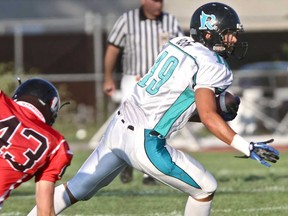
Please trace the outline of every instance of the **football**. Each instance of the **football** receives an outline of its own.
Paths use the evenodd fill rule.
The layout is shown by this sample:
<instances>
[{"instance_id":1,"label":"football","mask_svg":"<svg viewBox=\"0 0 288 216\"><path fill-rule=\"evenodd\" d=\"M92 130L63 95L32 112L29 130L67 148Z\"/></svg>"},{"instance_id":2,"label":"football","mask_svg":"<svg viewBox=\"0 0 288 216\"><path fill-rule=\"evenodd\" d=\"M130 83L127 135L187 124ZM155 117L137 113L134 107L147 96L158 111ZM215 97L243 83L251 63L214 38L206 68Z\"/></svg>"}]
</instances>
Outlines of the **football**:
<instances>
[{"instance_id":1,"label":"football","mask_svg":"<svg viewBox=\"0 0 288 216\"><path fill-rule=\"evenodd\" d=\"M218 113L223 113L221 112L230 113L237 113L239 106L240 102L240 98L231 93L231 92L226 91L222 93L217 97L216 98L216 104Z\"/></svg>"},{"instance_id":2,"label":"football","mask_svg":"<svg viewBox=\"0 0 288 216\"><path fill-rule=\"evenodd\" d=\"M237 115L238 110L240 102L240 97L233 94L227 91L226 91L215 97L217 112L225 121L232 121ZM199 122L201 121L199 116L198 114L194 114L189 120L189 121L194 122Z\"/></svg>"}]
</instances>

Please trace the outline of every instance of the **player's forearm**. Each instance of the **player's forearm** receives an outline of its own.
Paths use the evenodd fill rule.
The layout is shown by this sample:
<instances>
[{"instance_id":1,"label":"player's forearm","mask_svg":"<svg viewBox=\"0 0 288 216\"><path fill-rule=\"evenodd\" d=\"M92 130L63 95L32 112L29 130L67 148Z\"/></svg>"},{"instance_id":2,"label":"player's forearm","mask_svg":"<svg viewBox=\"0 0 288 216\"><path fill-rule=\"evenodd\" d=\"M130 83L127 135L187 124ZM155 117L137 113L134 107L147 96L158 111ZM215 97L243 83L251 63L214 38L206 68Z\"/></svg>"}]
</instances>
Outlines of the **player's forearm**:
<instances>
[{"instance_id":1,"label":"player's forearm","mask_svg":"<svg viewBox=\"0 0 288 216\"><path fill-rule=\"evenodd\" d=\"M219 114L215 113L211 114L208 114L207 117L202 118L202 122L208 130L212 133L218 138L227 144L229 144L230 145L232 141L234 136L235 136L236 132L232 130L230 126L225 122Z\"/></svg>"},{"instance_id":2,"label":"player's forearm","mask_svg":"<svg viewBox=\"0 0 288 216\"><path fill-rule=\"evenodd\" d=\"M212 115L203 123L217 138L218 138L227 144L241 152L243 152L246 156L250 156L249 142L248 142L236 133L223 119L221 119L223 118L216 113Z\"/></svg>"},{"instance_id":3,"label":"player's forearm","mask_svg":"<svg viewBox=\"0 0 288 216\"><path fill-rule=\"evenodd\" d=\"M40 216L45 216L50 215L48 216L53 216L55 215L54 208L54 183L52 182L41 180L40 181L36 183L36 195L37 215Z\"/></svg>"}]
</instances>

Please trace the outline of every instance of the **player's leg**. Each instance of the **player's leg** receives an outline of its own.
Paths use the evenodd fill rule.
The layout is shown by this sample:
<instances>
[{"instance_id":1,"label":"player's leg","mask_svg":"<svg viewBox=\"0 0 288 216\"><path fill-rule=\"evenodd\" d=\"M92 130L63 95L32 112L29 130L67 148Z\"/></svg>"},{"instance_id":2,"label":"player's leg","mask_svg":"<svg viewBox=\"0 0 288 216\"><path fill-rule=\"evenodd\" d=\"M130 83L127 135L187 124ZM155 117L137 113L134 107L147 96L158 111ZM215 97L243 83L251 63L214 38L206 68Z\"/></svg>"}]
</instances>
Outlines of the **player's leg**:
<instances>
[{"instance_id":1,"label":"player's leg","mask_svg":"<svg viewBox=\"0 0 288 216\"><path fill-rule=\"evenodd\" d=\"M121 94L122 96L121 101L123 102L133 91L134 86L135 86L141 77L138 76L124 75L121 80ZM122 183L128 183L132 181L133 179L133 168L130 166L128 166L124 168L120 175L120 179ZM156 183L156 182L153 178L146 174L143 175L143 179L142 181L144 185L155 185Z\"/></svg>"},{"instance_id":2,"label":"player's leg","mask_svg":"<svg viewBox=\"0 0 288 216\"><path fill-rule=\"evenodd\" d=\"M120 89L121 87L121 102L124 102L127 98L133 91L133 89L136 83L137 83L136 78L136 76L127 75L123 75L121 82ZM133 169L132 167L128 165L122 170L120 175L120 179L122 183L128 183L132 181L133 177Z\"/></svg>"},{"instance_id":3,"label":"player's leg","mask_svg":"<svg viewBox=\"0 0 288 216\"><path fill-rule=\"evenodd\" d=\"M157 136L151 136L149 131L145 130L143 150L138 150L139 164L140 169L161 182L186 193L190 195L186 205L185 215L194 216L205 216L209 215L212 202L213 195L217 187L217 183L213 176L197 161L189 155L166 144L166 140L158 138Z\"/></svg>"},{"instance_id":4,"label":"player's leg","mask_svg":"<svg viewBox=\"0 0 288 216\"><path fill-rule=\"evenodd\" d=\"M185 208L184 215L187 216L193 215L202 216L209 216L212 204L212 201L214 194L211 194L211 195L204 199L200 199L200 200L195 199L190 196L188 198Z\"/></svg>"},{"instance_id":5,"label":"player's leg","mask_svg":"<svg viewBox=\"0 0 288 216\"><path fill-rule=\"evenodd\" d=\"M91 198L99 189L109 184L120 172L126 164L123 160L113 154L109 148L108 148L101 142L97 149L96 148L93 152L84 163L73 178L68 181L67 184L61 184L55 188L54 197L54 203L55 213L58 214L76 202L82 200L87 200ZM37 210L35 206L34 208L28 215L30 216L37 215Z\"/></svg>"},{"instance_id":6,"label":"player's leg","mask_svg":"<svg viewBox=\"0 0 288 216\"><path fill-rule=\"evenodd\" d=\"M178 150L174 149L167 145L166 144L166 149L172 149L171 154L172 161L176 161L175 165L184 171L180 174L181 178L177 179L173 177L168 179L165 183L169 185L185 192L190 195L188 198L185 208L185 216L209 216L212 204L212 200L215 192L217 188L217 183L214 177L197 161L193 158ZM187 172L187 179L184 177ZM171 175L171 173L168 174Z\"/></svg>"},{"instance_id":7,"label":"player's leg","mask_svg":"<svg viewBox=\"0 0 288 216\"><path fill-rule=\"evenodd\" d=\"M67 186L74 197L78 200L85 200L89 199L101 188L109 184L120 172L126 164L124 161L111 152L111 150L104 145L100 145L89 157L77 173L72 179L67 182Z\"/></svg>"}]
</instances>

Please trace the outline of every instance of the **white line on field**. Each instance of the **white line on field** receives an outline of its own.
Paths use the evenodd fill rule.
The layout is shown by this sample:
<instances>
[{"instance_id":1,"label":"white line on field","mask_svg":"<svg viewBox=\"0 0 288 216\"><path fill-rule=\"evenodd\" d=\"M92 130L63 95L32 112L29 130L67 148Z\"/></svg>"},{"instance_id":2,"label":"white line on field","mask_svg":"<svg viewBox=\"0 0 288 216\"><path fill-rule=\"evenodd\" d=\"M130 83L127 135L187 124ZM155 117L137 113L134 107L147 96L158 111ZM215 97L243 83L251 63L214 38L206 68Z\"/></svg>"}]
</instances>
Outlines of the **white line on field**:
<instances>
[{"instance_id":1,"label":"white line on field","mask_svg":"<svg viewBox=\"0 0 288 216\"><path fill-rule=\"evenodd\" d=\"M288 210L288 206L275 206L273 207L269 207L255 208L237 209L239 210L231 209L213 209L213 206L211 211L214 212L226 212L224 213L233 212L266 212L278 210Z\"/></svg>"},{"instance_id":2,"label":"white line on field","mask_svg":"<svg viewBox=\"0 0 288 216\"><path fill-rule=\"evenodd\" d=\"M182 216L183 214L182 212L178 212L174 211L174 212L169 213L171 214L163 213L147 214L144 215L146 216ZM135 216L135 214L93 214L89 215L85 214L86 215L78 214L73 216ZM58 215L61 216L72 216L70 215L60 214Z\"/></svg>"},{"instance_id":3,"label":"white line on field","mask_svg":"<svg viewBox=\"0 0 288 216\"><path fill-rule=\"evenodd\" d=\"M235 189L227 187L217 189L216 195L218 191L219 192L223 193L228 192L226 193L232 192L251 193L258 193L277 192L288 192L288 188L286 188L283 186L267 186L267 187L256 189L249 189L243 190ZM134 191L130 192L125 191L121 192L117 191L103 191L96 194L96 196L108 196L115 195L113 196L121 195L119 196L130 194L142 196L149 195L155 195L159 194L162 195L175 193L175 191L162 191L156 190L158 191ZM11 198L13 196L14 199L23 199L23 195L12 194ZM26 194L25 199L35 199L35 195L27 195Z\"/></svg>"},{"instance_id":4,"label":"white line on field","mask_svg":"<svg viewBox=\"0 0 288 216\"><path fill-rule=\"evenodd\" d=\"M256 208L236 209L238 210L228 208L224 209L213 209L210 211L217 213L224 213L237 212L241 213L254 212L270 212L278 210L288 210L288 206L275 206L273 207ZM147 214L147 216L180 216L183 214L180 212L174 211L169 214L165 213ZM122 215L116 214L97 214L97 216L132 216L135 214L120 214ZM2 216L19 216L23 215L22 213L18 212L9 212L11 213L6 213L0 215ZM73 215L75 216L93 216L94 214L89 215L85 214L86 215L81 214ZM65 214L60 214L60 216L69 216L71 215Z\"/></svg>"},{"instance_id":5,"label":"white line on field","mask_svg":"<svg viewBox=\"0 0 288 216\"><path fill-rule=\"evenodd\" d=\"M276 207L271 207L259 208L255 208L237 209L239 210L231 209L212 209L211 211L215 213L225 213L236 212L240 213L257 212L272 212L278 210L288 210L288 206L280 206ZM174 211L169 214L165 213L147 214L145 215L148 216L181 216L182 214L183 213ZM116 214L100 214L102 215L97 214L97 216L134 216L136 215L132 214L120 214L122 215ZM71 215L61 214L59 215L62 216L69 216ZM96 216L96 215L91 214L91 215L84 214L86 215L85 216ZM80 214L74 215L76 216L84 216L85 215Z\"/></svg>"},{"instance_id":6,"label":"white line on field","mask_svg":"<svg viewBox=\"0 0 288 216\"><path fill-rule=\"evenodd\" d=\"M0 215L2 216L23 216L23 213L19 212L8 212L10 213L4 213Z\"/></svg>"},{"instance_id":7,"label":"white line on field","mask_svg":"<svg viewBox=\"0 0 288 216\"><path fill-rule=\"evenodd\" d=\"M234 192L239 191L247 193L252 192L252 193L259 192L259 193L266 192L287 192L288 190L288 188L287 188L283 186L266 186L268 187L259 188L239 190L238 189L228 188L229 187L225 188L225 187L217 189L218 192Z\"/></svg>"}]
</instances>

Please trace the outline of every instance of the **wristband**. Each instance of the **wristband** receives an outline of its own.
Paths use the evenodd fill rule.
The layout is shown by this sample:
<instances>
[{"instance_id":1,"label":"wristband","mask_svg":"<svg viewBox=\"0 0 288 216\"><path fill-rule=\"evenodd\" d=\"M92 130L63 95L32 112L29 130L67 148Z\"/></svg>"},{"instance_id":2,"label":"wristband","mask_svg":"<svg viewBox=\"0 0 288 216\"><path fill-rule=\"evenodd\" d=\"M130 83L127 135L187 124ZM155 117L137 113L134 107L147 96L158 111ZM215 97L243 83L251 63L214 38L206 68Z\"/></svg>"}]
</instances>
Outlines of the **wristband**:
<instances>
[{"instance_id":1,"label":"wristband","mask_svg":"<svg viewBox=\"0 0 288 216\"><path fill-rule=\"evenodd\" d=\"M234 148L238 150L239 151L243 152L245 155L250 157L250 143L248 142L239 135L237 133L233 138L233 139L230 145Z\"/></svg>"}]
</instances>

